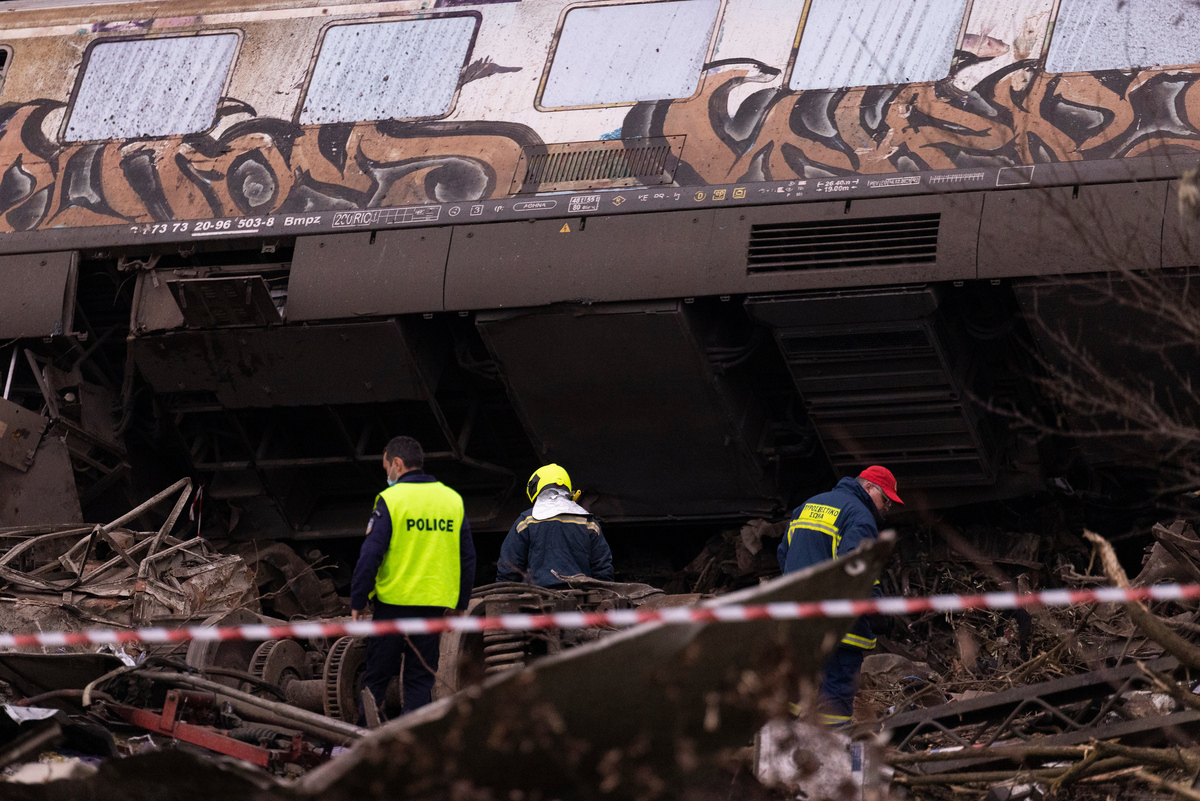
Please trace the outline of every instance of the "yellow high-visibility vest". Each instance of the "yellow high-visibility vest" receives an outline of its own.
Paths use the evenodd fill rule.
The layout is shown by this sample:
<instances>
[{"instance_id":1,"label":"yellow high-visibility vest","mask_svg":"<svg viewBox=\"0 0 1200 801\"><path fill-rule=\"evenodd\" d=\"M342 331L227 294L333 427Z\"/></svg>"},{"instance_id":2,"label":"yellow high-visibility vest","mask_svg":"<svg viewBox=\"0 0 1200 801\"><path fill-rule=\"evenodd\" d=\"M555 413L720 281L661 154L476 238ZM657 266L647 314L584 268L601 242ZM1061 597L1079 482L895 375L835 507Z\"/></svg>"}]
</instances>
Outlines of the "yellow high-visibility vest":
<instances>
[{"instance_id":1,"label":"yellow high-visibility vest","mask_svg":"<svg viewBox=\"0 0 1200 801\"><path fill-rule=\"evenodd\" d=\"M458 604L461 582L460 537L464 518L464 504L461 495L439 482L399 482L379 494L390 512L392 532L389 548L377 574L372 596L387 604L397 605L454 607Z\"/></svg>"}]
</instances>

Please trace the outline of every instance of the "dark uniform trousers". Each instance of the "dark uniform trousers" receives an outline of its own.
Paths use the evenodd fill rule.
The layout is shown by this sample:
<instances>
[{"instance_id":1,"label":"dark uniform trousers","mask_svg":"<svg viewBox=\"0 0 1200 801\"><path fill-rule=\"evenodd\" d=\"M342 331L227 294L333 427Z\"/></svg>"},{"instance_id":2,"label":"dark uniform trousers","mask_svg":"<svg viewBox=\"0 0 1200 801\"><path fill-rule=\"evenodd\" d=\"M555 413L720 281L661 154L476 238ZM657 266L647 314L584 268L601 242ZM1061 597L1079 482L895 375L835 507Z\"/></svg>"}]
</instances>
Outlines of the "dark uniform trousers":
<instances>
[{"instance_id":1,"label":"dark uniform trousers","mask_svg":"<svg viewBox=\"0 0 1200 801\"><path fill-rule=\"evenodd\" d=\"M866 653L863 649L845 645L839 645L830 658L825 667L823 681L819 690L821 720L826 726L837 727L849 725L852 719L854 703L859 675Z\"/></svg>"},{"instance_id":2,"label":"dark uniform trousers","mask_svg":"<svg viewBox=\"0 0 1200 801\"><path fill-rule=\"evenodd\" d=\"M440 634L415 634L411 635L387 635L368 638L366 646L366 671L364 675L364 687L370 690L382 715L389 683L402 669L403 711L408 712L430 703L439 662ZM393 605L373 600L373 620L386 620L414 617L441 618L447 610L443 607ZM365 712L360 703L360 726L365 720Z\"/></svg>"}]
</instances>

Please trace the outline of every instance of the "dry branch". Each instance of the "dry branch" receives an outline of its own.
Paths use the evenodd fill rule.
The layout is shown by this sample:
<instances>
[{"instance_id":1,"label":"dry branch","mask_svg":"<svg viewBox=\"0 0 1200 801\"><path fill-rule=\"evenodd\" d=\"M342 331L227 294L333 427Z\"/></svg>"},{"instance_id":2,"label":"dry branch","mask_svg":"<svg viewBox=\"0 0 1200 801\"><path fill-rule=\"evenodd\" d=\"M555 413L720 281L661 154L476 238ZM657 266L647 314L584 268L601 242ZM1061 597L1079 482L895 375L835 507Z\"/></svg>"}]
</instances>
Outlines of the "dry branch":
<instances>
[{"instance_id":1,"label":"dry branch","mask_svg":"<svg viewBox=\"0 0 1200 801\"><path fill-rule=\"evenodd\" d=\"M1190 668L1200 670L1200 649L1179 635L1164 621L1155 615L1141 602L1132 602L1124 605L1128 614L1141 631L1164 648L1166 652L1177 658L1181 663ZM1131 585L1110 543L1098 534L1085 530L1084 536L1096 546L1100 554L1104 569L1109 578L1121 588L1129 589Z\"/></svg>"}]
</instances>

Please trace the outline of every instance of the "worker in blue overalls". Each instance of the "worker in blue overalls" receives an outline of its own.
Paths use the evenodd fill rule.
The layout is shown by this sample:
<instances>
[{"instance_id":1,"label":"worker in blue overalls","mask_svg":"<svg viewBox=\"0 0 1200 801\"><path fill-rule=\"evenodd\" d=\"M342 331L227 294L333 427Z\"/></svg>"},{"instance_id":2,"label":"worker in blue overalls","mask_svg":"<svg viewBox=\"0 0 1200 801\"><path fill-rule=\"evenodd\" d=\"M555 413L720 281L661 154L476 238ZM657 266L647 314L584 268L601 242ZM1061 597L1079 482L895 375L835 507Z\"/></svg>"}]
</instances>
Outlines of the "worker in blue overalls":
<instances>
[{"instance_id":1,"label":"worker in blue overalls","mask_svg":"<svg viewBox=\"0 0 1200 801\"><path fill-rule=\"evenodd\" d=\"M896 478L887 468L871 465L856 478L842 478L832 491L814 496L795 511L785 536L778 549L778 559L781 570L786 574L832 559L840 558L865 543L878 539L880 522L893 504L904 504L896 492ZM859 617L826 664L820 694L822 723L835 727L845 726L851 722L858 677L866 652L875 649L876 641L868 620ZM877 581L874 596L880 595Z\"/></svg>"},{"instance_id":2,"label":"worker in blue overalls","mask_svg":"<svg viewBox=\"0 0 1200 801\"><path fill-rule=\"evenodd\" d=\"M566 470L556 463L540 467L529 479L526 490L533 506L521 514L513 524L502 545L497 574L497 581L523 582L551 588L567 587L562 577L580 575L611 582L614 577L611 551L599 524L591 514L576 502L580 493L572 489L571 480Z\"/></svg>"}]
</instances>

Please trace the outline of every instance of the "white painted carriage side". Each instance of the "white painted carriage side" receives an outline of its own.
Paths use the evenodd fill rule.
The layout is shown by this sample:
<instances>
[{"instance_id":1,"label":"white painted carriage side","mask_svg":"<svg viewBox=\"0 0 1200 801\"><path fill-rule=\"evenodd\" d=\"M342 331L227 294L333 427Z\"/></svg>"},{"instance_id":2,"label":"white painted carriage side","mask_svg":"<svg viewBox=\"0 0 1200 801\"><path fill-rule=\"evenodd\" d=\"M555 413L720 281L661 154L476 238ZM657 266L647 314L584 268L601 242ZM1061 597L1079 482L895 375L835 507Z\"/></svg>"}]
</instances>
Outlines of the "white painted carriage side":
<instances>
[{"instance_id":1,"label":"white painted carriage side","mask_svg":"<svg viewBox=\"0 0 1200 801\"><path fill-rule=\"evenodd\" d=\"M1047 60L1046 72L1070 72L1193 64L1200 59L1200 9L1194 0L1062 0Z\"/></svg>"},{"instance_id":2,"label":"white painted carriage side","mask_svg":"<svg viewBox=\"0 0 1200 801\"><path fill-rule=\"evenodd\" d=\"M789 61L795 41L796 31L803 13L804 3L796 0L730 0L722 17L713 58L717 61L753 59L782 73Z\"/></svg>"},{"instance_id":3,"label":"white painted carriage side","mask_svg":"<svg viewBox=\"0 0 1200 801\"><path fill-rule=\"evenodd\" d=\"M989 76L1016 63L1038 60L1043 54L1056 0L989 0L989 2L975 2L971 7L961 50L979 58L973 63L966 63L957 70L953 79L955 85L964 90L970 90Z\"/></svg>"},{"instance_id":4,"label":"white painted carriage side","mask_svg":"<svg viewBox=\"0 0 1200 801\"><path fill-rule=\"evenodd\" d=\"M823 89L936 81L948 76L968 0L812 0L800 41L789 85L792 90Z\"/></svg>"},{"instance_id":5,"label":"white painted carriage side","mask_svg":"<svg viewBox=\"0 0 1200 801\"><path fill-rule=\"evenodd\" d=\"M391 119L411 119L443 116L450 110L477 22L474 14L404 21L331 26L326 32L300 116L301 124L318 124Z\"/></svg>"},{"instance_id":6,"label":"white painted carriage side","mask_svg":"<svg viewBox=\"0 0 1200 801\"><path fill-rule=\"evenodd\" d=\"M69 141L80 141L182 135L210 129L238 44L237 34L225 34L102 42L92 48L64 136Z\"/></svg>"},{"instance_id":7,"label":"white painted carriage side","mask_svg":"<svg viewBox=\"0 0 1200 801\"><path fill-rule=\"evenodd\" d=\"M567 13L540 104L546 108L580 106L685 98L695 93L720 9L720 0L676 0L657 2L573 8Z\"/></svg>"}]
</instances>

